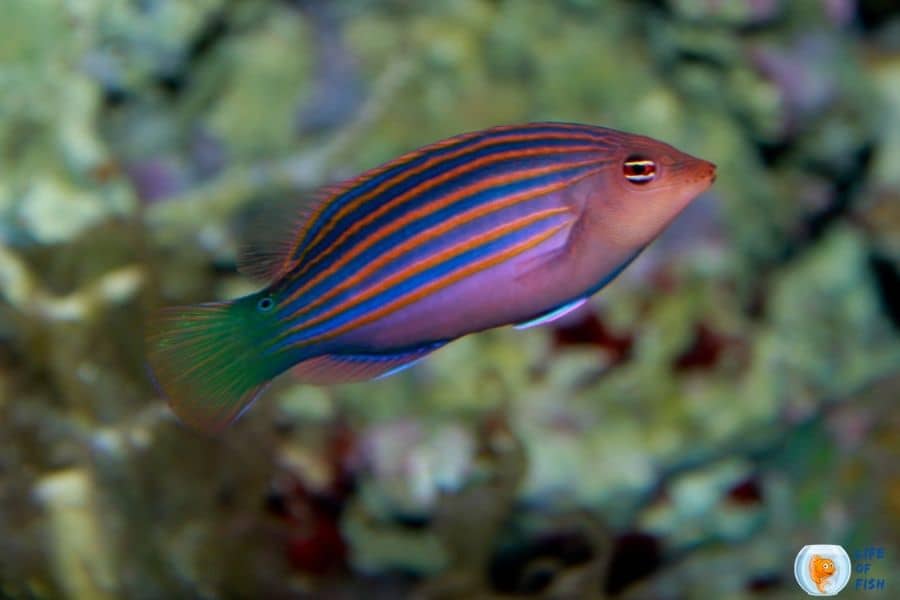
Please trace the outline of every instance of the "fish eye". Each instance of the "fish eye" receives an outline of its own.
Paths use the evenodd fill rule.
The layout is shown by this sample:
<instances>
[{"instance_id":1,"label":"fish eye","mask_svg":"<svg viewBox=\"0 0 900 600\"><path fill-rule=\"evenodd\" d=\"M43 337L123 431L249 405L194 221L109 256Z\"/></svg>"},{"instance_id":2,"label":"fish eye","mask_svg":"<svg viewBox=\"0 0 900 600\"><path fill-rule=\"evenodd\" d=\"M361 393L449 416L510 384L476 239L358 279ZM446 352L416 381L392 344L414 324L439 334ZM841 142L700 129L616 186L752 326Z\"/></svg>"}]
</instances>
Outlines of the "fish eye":
<instances>
[{"instance_id":1,"label":"fish eye","mask_svg":"<svg viewBox=\"0 0 900 600\"><path fill-rule=\"evenodd\" d=\"M655 161L639 155L632 155L627 158L623 164L623 173L625 178L629 181L638 185L642 185L654 180L656 176L656 165Z\"/></svg>"},{"instance_id":2,"label":"fish eye","mask_svg":"<svg viewBox=\"0 0 900 600\"><path fill-rule=\"evenodd\" d=\"M266 312L270 310L274 307L274 302L272 298L268 296L262 298L258 301L257 306L260 311Z\"/></svg>"}]
</instances>

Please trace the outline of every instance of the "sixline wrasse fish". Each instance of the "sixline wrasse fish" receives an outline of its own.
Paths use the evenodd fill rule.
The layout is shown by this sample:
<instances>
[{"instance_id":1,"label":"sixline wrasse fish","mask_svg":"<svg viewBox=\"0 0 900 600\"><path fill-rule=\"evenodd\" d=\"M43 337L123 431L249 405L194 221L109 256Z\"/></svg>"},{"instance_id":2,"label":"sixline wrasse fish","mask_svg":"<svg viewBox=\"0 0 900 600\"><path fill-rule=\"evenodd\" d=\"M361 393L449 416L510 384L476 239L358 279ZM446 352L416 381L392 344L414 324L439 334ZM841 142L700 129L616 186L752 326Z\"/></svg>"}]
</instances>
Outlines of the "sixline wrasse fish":
<instances>
[{"instance_id":1,"label":"sixline wrasse fish","mask_svg":"<svg viewBox=\"0 0 900 600\"><path fill-rule=\"evenodd\" d=\"M302 381L318 384L368 380L398 371L462 335L510 324L524 327L548 322L579 306L621 272L692 199L709 187L715 177L715 166L650 138L592 126L562 123L535 123L466 133L416 150L323 192L312 201L295 204L260 221L238 264L243 271L268 282L259 292L231 301L165 309L149 330L149 362L175 413L185 422L213 432L235 420L274 377L291 368Z\"/></svg>"}]
</instances>

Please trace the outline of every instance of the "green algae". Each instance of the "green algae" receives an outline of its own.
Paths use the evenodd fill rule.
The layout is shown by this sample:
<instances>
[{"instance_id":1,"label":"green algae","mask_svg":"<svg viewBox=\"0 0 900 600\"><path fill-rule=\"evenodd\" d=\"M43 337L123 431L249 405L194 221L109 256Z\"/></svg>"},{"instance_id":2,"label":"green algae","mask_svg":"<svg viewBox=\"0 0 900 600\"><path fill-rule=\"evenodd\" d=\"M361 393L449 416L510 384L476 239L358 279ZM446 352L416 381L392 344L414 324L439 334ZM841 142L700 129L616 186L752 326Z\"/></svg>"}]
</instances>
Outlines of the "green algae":
<instances>
[{"instance_id":1,"label":"green algae","mask_svg":"<svg viewBox=\"0 0 900 600\"><path fill-rule=\"evenodd\" d=\"M897 422L892 403L900 357L896 318L897 197L897 56L864 33L833 22L816 2L775 2L765 15L751 2L434 2L423 8L404 2L290 3L155 0L148 2L13 0L0 21L0 363L0 593L13 597L258 597L400 589L449 598L511 592L490 568L501 556L520 570L523 589L549 576L548 589L596 595L618 533L643 530L659 538L665 568L627 590L629 597L656 597L676 589L686 597L740 597L753 581L778 581L773 593L795 593L789 569L796 548L823 538L858 545L897 539ZM159 305L234 297L254 286L233 271L244 211L272 196L301 194L443 136L496 124L540 119L590 122L645 133L718 163L719 176L706 207L685 215L591 306L609 337L630 342L623 356L608 339L565 343L553 328L490 331L457 341L413 369L386 381L311 389L285 377L222 439L207 439L176 424L146 374L142 338L147 313ZM541 545L542 536L590 530L592 557L567 563ZM303 127L301 107L312 101L353 107L323 128ZM342 551L315 536L321 522L338 532ZM777 75L779 64L810 83L798 91ZM73 503L58 494L60 480L76 491ZM393 589L394 573L416 575ZM307 546L332 562L310 562ZM328 68L346 54L347 70ZM337 92L321 91L329 73ZM393 449L377 455L372 440Z\"/></svg>"}]
</instances>

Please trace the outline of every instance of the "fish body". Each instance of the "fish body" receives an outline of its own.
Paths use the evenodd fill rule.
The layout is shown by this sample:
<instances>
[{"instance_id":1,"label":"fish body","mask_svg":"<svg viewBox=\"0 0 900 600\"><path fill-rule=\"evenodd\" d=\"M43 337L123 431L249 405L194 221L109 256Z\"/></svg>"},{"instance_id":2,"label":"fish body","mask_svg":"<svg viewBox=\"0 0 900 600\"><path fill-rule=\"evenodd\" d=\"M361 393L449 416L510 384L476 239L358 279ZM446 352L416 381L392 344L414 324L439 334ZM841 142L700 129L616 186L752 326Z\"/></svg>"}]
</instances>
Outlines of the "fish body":
<instances>
[{"instance_id":1,"label":"fish body","mask_svg":"<svg viewBox=\"0 0 900 600\"><path fill-rule=\"evenodd\" d=\"M403 367L463 335L504 325L548 322L591 295L619 273L690 201L709 186L715 177L715 166L650 138L593 126L563 123L536 123L470 132L413 151L320 194L313 203L300 203L262 221L241 261L245 270L268 281L259 292L234 301L165 310L150 332L150 361L160 386L183 421L215 431L235 420L270 379L291 368L303 382L326 383L372 379Z\"/></svg>"},{"instance_id":2,"label":"fish body","mask_svg":"<svg viewBox=\"0 0 900 600\"><path fill-rule=\"evenodd\" d=\"M827 580L835 573L836 568L833 560L819 555L813 555L810 560L809 565L810 576L820 593L826 593Z\"/></svg>"}]
</instances>

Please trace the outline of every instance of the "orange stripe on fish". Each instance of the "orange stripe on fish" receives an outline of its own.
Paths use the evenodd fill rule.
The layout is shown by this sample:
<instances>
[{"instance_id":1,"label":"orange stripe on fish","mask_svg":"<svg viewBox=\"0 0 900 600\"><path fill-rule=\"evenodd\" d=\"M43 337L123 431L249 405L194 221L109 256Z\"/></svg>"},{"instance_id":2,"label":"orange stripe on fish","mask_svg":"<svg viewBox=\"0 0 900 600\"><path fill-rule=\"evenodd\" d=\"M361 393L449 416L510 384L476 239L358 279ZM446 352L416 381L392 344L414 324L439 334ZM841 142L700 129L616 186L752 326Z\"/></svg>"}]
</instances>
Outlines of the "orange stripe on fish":
<instances>
[{"instance_id":1,"label":"orange stripe on fish","mask_svg":"<svg viewBox=\"0 0 900 600\"><path fill-rule=\"evenodd\" d=\"M422 218L473 194L516 181L523 181L535 176L552 174L581 166L589 166L598 162L592 159L570 164L551 165L485 179L465 188L460 189L399 218L388 226L373 231L372 235L359 243L327 269L322 271L295 290L284 300L284 304L290 304L306 291L328 276L333 274L348 262L366 251L379 241ZM571 185L572 180L559 184L551 185L508 198L499 206L506 206L531 199ZM339 240L349 236L371 223L385 209L373 211L370 216L354 224ZM398 203L417 195L417 190L410 190L410 193L398 198ZM589 171L582 176L586 176L595 171ZM290 316L294 318L305 311ZM318 301L309 308L318 306ZM296 276L302 276L302 269Z\"/></svg>"},{"instance_id":2,"label":"orange stripe on fish","mask_svg":"<svg viewBox=\"0 0 900 600\"><path fill-rule=\"evenodd\" d=\"M502 237L510 233L553 216L570 213L570 209L563 207L558 207L529 215L512 221L485 233L478 237L466 239L442 251L416 263L406 270L393 274L372 287L366 289L346 302L332 307L326 312L285 332L284 337L304 328L316 325L361 303L371 299L381 292L426 270L479 246ZM558 230L560 226L550 228L554 232Z\"/></svg>"},{"instance_id":3,"label":"orange stripe on fish","mask_svg":"<svg viewBox=\"0 0 900 600\"><path fill-rule=\"evenodd\" d=\"M530 133L499 137L488 137L470 147L466 146L450 153L437 155L420 165L384 182L366 193L359 196L342 206L335 215L323 224L312 240L306 241L299 235L290 255L294 257L293 264L300 265L312 249L328 235L342 218L365 203L431 168L448 162L453 159L494 146L516 142L559 140L563 141L586 141L594 144L577 150L585 150L596 149L597 137L588 135L573 135L538 133ZM546 149L538 147L534 149L512 151L505 153L489 154L454 171L442 175L435 180L427 180L391 203L378 208L374 218L398 204L458 175L507 159L538 154ZM397 165L391 163L358 180L353 180L343 187L330 199L333 200L356 185L374 177ZM433 148L429 147L398 159L406 163L420 157ZM306 270L327 256L327 248L324 255L316 255L297 275L302 276ZM327 201L319 206L317 211L313 216L313 221L327 205ZM347 238L347 234L343 236L330 247L335 247ZM467 136L459 142L469 141L473 136ZM302 246L303 250L297 255ZM446 146L439 146L442 150Z\"/></svg>"},{"instance_id":4,"label":"orange stripe on fish","mask_svg":"<svg viewBox=\"0 0 900 600\"><path fill-rule=\"evenodd\" d=\"M352 322L343 325L327 333L305 341L313 343L333 338L354 329L373 322L442 289L467 277L521 254L547 240L566 228L568 224L561 224L531 237L517 244L503 252L490 255L484 260L470 264L438 280L433 281L422 287L397 299L390 303Z\"/></svg>"}]
</instances>

